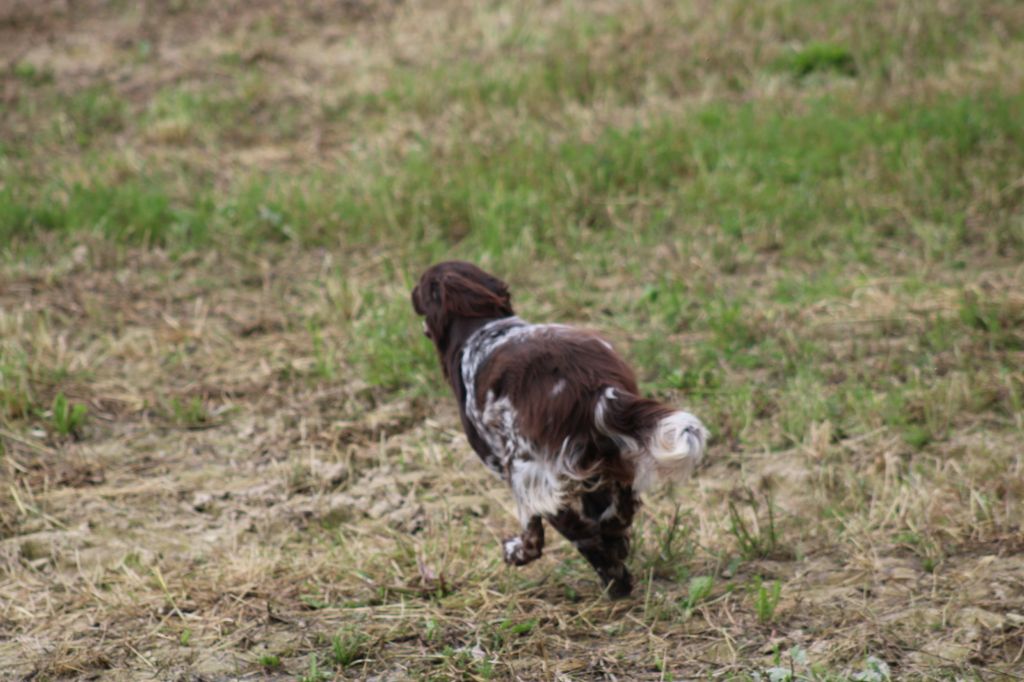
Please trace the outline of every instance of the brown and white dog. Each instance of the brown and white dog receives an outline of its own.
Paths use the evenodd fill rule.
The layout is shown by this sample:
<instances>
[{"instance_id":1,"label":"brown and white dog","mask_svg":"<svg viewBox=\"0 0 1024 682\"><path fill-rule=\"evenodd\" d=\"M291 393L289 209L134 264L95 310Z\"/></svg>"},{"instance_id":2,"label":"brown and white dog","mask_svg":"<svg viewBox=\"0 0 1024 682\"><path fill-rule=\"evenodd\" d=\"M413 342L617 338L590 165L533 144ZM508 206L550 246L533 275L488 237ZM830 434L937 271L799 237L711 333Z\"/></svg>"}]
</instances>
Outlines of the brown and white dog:
<instances>
[{"instance_id":1,"label":"brown and white dog","mask_svg":"<svg viewBox=\"0 0 1024 682\"><path fill-rule=\"evenodd\" d=\"M511 487L518 509L522 533L504 541L504 561L521 566L541 557L544 541L543 518L571 542L591 564L613 597L629 595L633 582L624 562L629 550L629 529L639 502L638 494L652 486L659 478L685 476L702 459L709 433L696 416L639 396L635 374L606 341L593 334L564 325L527 323L514 315L507 284L469 263L454 261L434 265L425 272L411 294L415 313L425 317L424 332L436 345L445 377L454 389L467 439L484 464Z\"/></svg>"}]
</instances>

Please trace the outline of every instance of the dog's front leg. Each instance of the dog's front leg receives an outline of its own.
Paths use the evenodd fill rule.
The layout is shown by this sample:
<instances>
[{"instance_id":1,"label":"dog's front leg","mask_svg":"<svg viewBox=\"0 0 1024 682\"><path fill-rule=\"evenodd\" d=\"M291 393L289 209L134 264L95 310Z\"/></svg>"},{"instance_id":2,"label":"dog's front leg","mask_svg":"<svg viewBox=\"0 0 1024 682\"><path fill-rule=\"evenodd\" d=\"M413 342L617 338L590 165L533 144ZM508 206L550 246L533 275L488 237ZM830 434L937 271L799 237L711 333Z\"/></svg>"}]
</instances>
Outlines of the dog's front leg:
<instances>
[{"instance_id":1,"label":"dog's front leg","mask_svg":"<svg viewBox=\"0 0 1024 682\"><path fill-rule=\"evenodd\" d=\"M522 534L503 540L503 552L504 560L507 564L521 566L529 563L539 558L542 554L544 543L544 530L541 516L535 515L527 519L523 526Z\"/></svg>"}]
</instances>

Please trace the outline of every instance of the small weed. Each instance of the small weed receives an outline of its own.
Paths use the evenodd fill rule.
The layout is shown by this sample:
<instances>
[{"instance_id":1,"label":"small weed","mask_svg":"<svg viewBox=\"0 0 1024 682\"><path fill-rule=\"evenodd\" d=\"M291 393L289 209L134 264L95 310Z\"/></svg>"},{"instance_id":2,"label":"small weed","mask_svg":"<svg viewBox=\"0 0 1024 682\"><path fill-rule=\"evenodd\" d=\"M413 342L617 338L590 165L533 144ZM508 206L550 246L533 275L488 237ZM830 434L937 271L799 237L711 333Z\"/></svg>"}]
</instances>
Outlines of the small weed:
<instances>
[{"instance_id":1,"label":"small weed","mask_svg":"<svg viewBox=\"0 0 1024 682\"><path fill-rule=\"evenodd\" d=\"M324 680L330 679L331 675L329 671L319 667L317 656L315 653L310 653L309 665L306 673L299 678L300 682L320 682Z\"/></svg>"},{"instance_id":2,"label":"small weed","mask_svg":"<svg viewBox=\"0 0 1024 682\"><path fill-rule=\"evenodd\" d=\"M474 669L477 675L486 680L493 679L495 673L494 662L489 659L484 659L486 660L479 661L475 664Z\"/></svg>"},{"instance_id":3,"label":"small weed","mask_svg":"<svg viewBox=\"0 0 1024 682\"><path fill-rule=\"evenodd\" d=\"M51 68L42 68L26 61L22 61L15 65L13 70L15 77L27 84L37 86L52 83L54 79L54 74Z\"/></svg>"},{"instance_id":4,"label":"small weed","mask_svg":"<svg viewBox=\"0 0 1024 682\"><path fill-rule=\"evenodd\" d=\"M990 349L995 350L1024 350L1024 334L1020 333L1024 325L1024 307L1000 300L981 300L977 294L969 291L963 294L960 306L960 320L964 325L982 332Z\"/></svg>"},{"instance_id":5,"label":"small weed","mask_svg":"<svg viewBox=\"0 0 1024 682\"><path fill-rule=\"evenodd\" d=\"M299 598L307 607L313 610L317 610L327 608L331 606L330 602L324 600L312 594L302 594Z\"/></svg>"},{"instance_id":6,"label":"small weed","mask_svg":"<svg viewBox=\"0 0 1024 682\"><path fill-rule=\"evenodd\" d=\"M754 602L755 611L759 621L764 624L774 621L776 608L780 599L782 586L778 581L773 581L770 585L766 585L759 575L751 589Z\"/></svg>"},{"instance_id":7,"label":"small weed","mask_svg":"<svg viewBox=\"0 0 1024 682\"><path fill-rule=\"evenodd\" d=\"M674 676L669 669L669 661L664 657L654 656L654 663L655 667L661 674L661 679L670 682L674 680Z\"/></svg>"},{"instance_id":8,"label":"small weed","mask_svg":"<svg viewBox=\"0 0 1024 682\"><path fill-rule=\"evenodd\" d=\"M87 415L87 409L84 405L70 403L61 391L55 397L52 408L51 423L54 431L61 436L70 436L79 437Z\"/></svg>"},{"instance_id":9,"label":"small weed","mask_svg":"<svg viewBox=\"0 0 1024 682\"><path fill-rule=\"evenodd\" d=\"M193 397L186 402L175 397L171 399L170 405L174 423L189 429L198 429L209 425L212 420L202 400L198 397Z\"/></svg>"},{"instance_id":10,"label":"small weed","mask_svg":"<svg viewBox=\"0 0 1024 682\"><path fill-rule=\"evenodd\" d=\"M885 682L891 679L889 666L886 662L874 656L868 656L862 670L854 674L851 679L857 682Z\"/></svg>"},{"instance_id":11,"label":"small weed","mask_svg":"<svg viewBox=\"0 0 1024 682\"><path fill-rule=\"evenodd\" d=\"M681 505L676 504L671 520L663 525L655 522L654 531L654 539L657 553L646 558L646 569L653 568L658 575L662 575L680 580L685 579L688 561L693 557L696 547L692 534L693 526L690 512L683 512Z\"/></svg>"},{"instance_id":12,"label":"small weed","mask_svg":"<svg viewBox=\"0 0 1024 682\"><path fill-rule=\"evenodd\" d=\"M714 580L712 576L695 576L690 579L687 595L681 603L681 607L685 618L689 617L696 606L710 595L714 585Z\"/></svg>"},{"instance_id":13,"label":"small weed","mask_svg":"<svg viewBox=\"0 0 1024 682\"><path fill-rule=\"evenodd\" d=\"M269 670L273 670L281 667L281 660L279 656L275 654L263 654L258 660L259 665L264 668Z\"/></svg>"},{"instance_id":14,"label":"small weed","mask_svg":"<svg viewBox=\"0 0 1024 682\"><path fill-rule=\"evenodd\" d=\"M950 429L950 410L948 396L943 396L942 391L948 385L941 381L926 386L917 379L908 385L894 386L886 396L883 407L883 417L886 424L896 430L902 437L905 442L917 451L932 443L946 439Z\"/></svg>"},{"instance_id":15,"label":"small weed","mask_svg":"<svg viewBox=\"0 0 1024 682\"><path fill-rule=\"evenodd\" d=\"M922 570L930 574L934 572L942 560L944 555L942 546L929 536L913 531L907 530L896 534L894 538L895 542L910 549L921 561Z\"/></svg>"},{"instance_id":16,"label":"small weed","mask_svg":"<svg viewBox=\"0 0 1024 682\"><path fill-rule=\"evenodd\" d=\"M484 658L480 658L467 648L460 648L456 649L450 646L445 646L441 653L441 658L451 668L453 673L457 673L457 679L464 679L470 677L470 673L476 673L488 679L494 674L493 664ZM481 653L477 650L477 654Z\"/></svg>"},{"instance_id":17,"label":"small weed","mask_svg":"<svg viewBox=\"0 0 1024 682\"><path fill-rule=\"evenodd\" d=\"M536 628L539 622L539 619L530 619L525 621L517 622L506 620L500 624L501 629L513 635L519 636L528 634Z\"/></svg>"},{"instance_id":18,"label":"small weed","mask_svg":"<svg viewBox=\"0 0 1024 682\"><path fill-rule=\"evenodd\" d=\"M745 488L741 495L740 503L746 505L753 512L753 521L750 525L744 519L736 500L730 498L729 505L730 532L736 539L742 559L748 560L766 558L778 550L778 535L775 524L774 506L769 496L765 493L764 500L766 518L762 524L760 516L761 504L751 489Z\"/></svg>"},{"instance_id":19,"label":"small weed","mask_svg":"<svg viewBox=\"0 0 1024 682\"><path fill-rule=\"evenodd\" d=\"M438 638L441 629L436 619L434 618L427 618L424 629L424 637L426 641L431 642Z\"/></svg>"},{"instance_id":20,"label":"small weed","mask_svg":"<svg viewBox=\"0 0 1024 682\"><path fill-rule=\"evenodd\" d=\"M790 378L779 401L780 405L779 420L785 445L797 444L803 442L812 426L824 422L829 416L828 390L821 378L806 370L799 370L797 374Z\"/></svg>"},{"instance_id":21,"label":"small weed","mask_svg":"<svg viewBox=\"0 0 1024 682\"><path fill-rule=\"evenodd\" d=\"M331 658L334 663L345 668L364 655L367 641L365 634L354 629L347 629L333 636L331 642Z\"/></svg>"},{"instance_id":22,"label":"small weed","mask_svg":"<svg viewBox=\"0 0 1024 682\"><path fill-rule=\"evenodd\" d=\"M920 450L933 441L933 435L926 426L912 424L905 427L902 432L902 436L905 442L916 450Z\"/></svg>"},{"instance_id":23,"label":"small weed","mask_svg":"<svg viewBox=\"0 0 1024 682\"><path fill-rule=\"evenodd\" d=\"M187 628L180 633L179 641L182 646L189 646L192 636L192 631Z\"/></svg>"},{"instance_id":24,"label":"small weed","mask_svg":"<svg viewBox=\"0 0 1024 682\"><path fill-rule=\"evenodd\" d=\"M706 598L712 590L714 581L712 576L695 576L690 580L686 604L687 608L692 608L698 603Z\"/></svg>"},{"instance_id":25,"label":"small weed","mask_svg":"<svg viewBox=\"0 0 1024 682\"><path fill-rule=\"evenodd\" d=\"M38 409L34 403L27 379L23 372L17 372L11 367L0 364L0 417L13 420L26 418L35 413Z\"/></svg>"},{"instance_id":26,"label":"small weed","mask_svg":"<svg viewBox=\"0 0 1024 682\"><path fill-rule=\"evenodd\" d=\"M330 380L334 379L337 373L338 364L333 353L325 343L322 331L313 323L309 322L308 329L312 339L314 358L312 373L314 377L324 380Z\"/></svg>"},{"instance_id":27,"label":"small weed","mask_svg":"<svg viewBox=\"0 0 1024 682\"><path fill-rule=\"evenodd\" d=\"M853 77L857 72L856 63L852 54L847 47L831 43L817 42L808 45L779 62L780 66L791 72L798 77L802 78L816 72L833 72Z\"/></svg>"}]
</instances>

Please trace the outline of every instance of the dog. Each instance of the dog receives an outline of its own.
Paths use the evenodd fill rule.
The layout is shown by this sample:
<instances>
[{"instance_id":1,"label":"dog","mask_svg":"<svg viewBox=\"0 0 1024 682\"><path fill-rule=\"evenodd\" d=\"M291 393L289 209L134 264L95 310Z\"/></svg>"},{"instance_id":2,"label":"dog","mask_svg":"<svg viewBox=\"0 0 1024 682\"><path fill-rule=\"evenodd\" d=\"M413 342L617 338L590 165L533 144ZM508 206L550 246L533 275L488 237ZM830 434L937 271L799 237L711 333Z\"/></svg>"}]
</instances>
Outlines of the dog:
<instances>
[{"instance_id":1,"label":"dog","mask_svg":"<svg viewBox=\"0 0 1024 682\"><path fill-rule=\"evenodd\" d=\"M411 294L414 311L423 318L423 331L436 347L443 373L457 398L463 429L472 448L487 467L510 486L517 508L522 533L503 541L504 562L521 567L541 557L544 544L543 519L569 540L594 568L611 598L625 597L632 591L632 578L625 564L629 550L629 531L643 491L650 489L659 479L684 477L703 459L710 433L696 416L639 395L635 374L607 341L592 333L561 324L531 324L515 316L507 284L470 263L448 260L425 270Z\"/></svg>"}]
</instances>

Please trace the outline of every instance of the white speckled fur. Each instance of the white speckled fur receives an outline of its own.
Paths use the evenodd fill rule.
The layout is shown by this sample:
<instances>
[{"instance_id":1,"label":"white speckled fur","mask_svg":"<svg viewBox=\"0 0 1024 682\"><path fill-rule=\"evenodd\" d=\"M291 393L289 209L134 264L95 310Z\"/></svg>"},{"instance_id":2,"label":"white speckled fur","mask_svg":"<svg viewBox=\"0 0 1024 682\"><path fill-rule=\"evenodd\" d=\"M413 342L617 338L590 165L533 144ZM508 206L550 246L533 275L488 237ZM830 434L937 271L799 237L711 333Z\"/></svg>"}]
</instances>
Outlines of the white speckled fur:
<instances>
[{"instance_id":1,"label":"white speckled fur","mask_svg":"<svg viewBox=\"0 0 1024 682\"><path fill-rule=\"evenodd\" d=\"M526 323L515 316L492 322L480 329L467 341L462 354L461 373L466 392L465 411L470 422L501 462L502 470L495 472L510 484L519 509L520 520L524 525L533 515L557 513L563 496L563 480L575 473L566 470L575 460L575 449L568 438L564 442L557 457L543 452L521 434L518 428L516 410L507 396L495 397L490 391L485 397L483 409L477 404L475 379L479 370L495 350L507 344L526 339L541 333L555 333L568 328L562 325L535 325Z\"/></svg>"},{"instance_id":2,"label":"white speckled fur","mask_svg":"<svg viewBox=\"0 0 1024 682\"><path fill-rule=\"evenodd\" d=\"M525 524L533 514L555 514L560 508L568 480L583 480L588 474L578 470L576 465L581 450L567 437L557 453L541 452L537 445L525 438L518 429L516 408L506 396L497 397L488 391L482 409L476 399L476 375L489 357L502 346L531 338L539 334L555 334L571 328L561 325L532 325L514 316L489 323L473 334L464 347L461 363L461 375L466 392L465 411L468 419L500 461L500 469L491 469L510 484L519 508L520 521ZM674 412L661 420L644 443L627 434L609 431L604 417L611 401L622 399L615 388L607 387L595 407L596 427L615 441L625 454L633 454L636 463L635 488L639 491L649 490L661 477L681 477L689 474L702 459L709 433L697 417L685 411ZM552 395L558 395L565 387L565 379L560 379L552 389Z\"/></svg>"},{"instance_id":3,"label":"white speckled fur","mask_svg":"<svg viewBox=\"0 0 1024 682\"><path fill-rule=\"evenodd\" d=\"M564 489L557 470L550 462L542 459L534 460L513 459L510 463L510 485L518 505L520 520L523 525L533 516L540 515L556 514L562 505Z\"/></svg>"}]
</instances>

